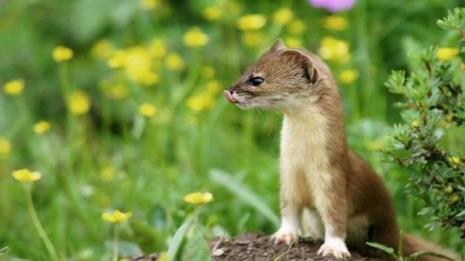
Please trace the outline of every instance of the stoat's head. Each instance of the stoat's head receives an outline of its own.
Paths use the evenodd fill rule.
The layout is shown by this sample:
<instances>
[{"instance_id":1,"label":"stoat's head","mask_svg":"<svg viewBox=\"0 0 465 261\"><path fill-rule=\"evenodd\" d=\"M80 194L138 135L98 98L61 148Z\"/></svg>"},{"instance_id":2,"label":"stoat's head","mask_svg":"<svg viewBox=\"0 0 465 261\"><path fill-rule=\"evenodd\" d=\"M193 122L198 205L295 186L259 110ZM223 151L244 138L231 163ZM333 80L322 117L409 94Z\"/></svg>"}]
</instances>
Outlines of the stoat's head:
<instances>
[{"instance_id":1,"label":"stoat's head","mask_svg":"<svg viewBox=\"0 0 465 261\"><path fill-rule=\"evenodd\" d=\"M321 93L321 87L327 85L322 83L329 72L326 66L316 55L310 54L302 50L292 49L285 47L282 41L278 40L271 48L271 49L260 57L257 63L246 70L240 78L234 85L224 92L225 96L230 102L235 104L241 108L267 108L276 109L284 111L307 105L319 99L319 93Z\"/></svg>"}]
</instances>

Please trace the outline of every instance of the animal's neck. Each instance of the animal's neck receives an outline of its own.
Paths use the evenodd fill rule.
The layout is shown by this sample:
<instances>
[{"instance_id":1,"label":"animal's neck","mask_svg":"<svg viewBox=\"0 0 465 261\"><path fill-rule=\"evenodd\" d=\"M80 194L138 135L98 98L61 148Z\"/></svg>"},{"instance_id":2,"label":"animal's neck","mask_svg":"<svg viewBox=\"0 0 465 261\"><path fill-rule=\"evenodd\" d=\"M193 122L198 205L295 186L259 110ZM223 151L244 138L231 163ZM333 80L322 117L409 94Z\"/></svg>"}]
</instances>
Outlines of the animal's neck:
<instances>
[{"instance_id":1,"label":"animal's neck","mask_svg":"<svg viewBox=\"0 0 465 261\"><path fill-rule=\"evenodd\" d=\"M335 95L323 95L318 100L309 102L307 105L302 107L298 110L289 111L284 113L284 123L286 128L289 128L289 134L302 136L294 138L303 138L302 142L309 139L322 139L326 145L325 146L330 149L334 146L338 146L345 150L346 144L346 139L343 121L342 110L339 96L336 92Z\"/></svg>"},{"instance_id":2,"label":"animal's neck","mask_svg":"<svg viewBox=\"0 0 465 261\"><path fill-rule=\"evenodd\" d=\"M284 113L284 119L290 126L294 128L316 129L320 129L325 130L327 127L328 119L324 115L320 108L314 105L310 105L296 110L291 111L293 112L288 112Z\"/></svg>"}]
</instances>

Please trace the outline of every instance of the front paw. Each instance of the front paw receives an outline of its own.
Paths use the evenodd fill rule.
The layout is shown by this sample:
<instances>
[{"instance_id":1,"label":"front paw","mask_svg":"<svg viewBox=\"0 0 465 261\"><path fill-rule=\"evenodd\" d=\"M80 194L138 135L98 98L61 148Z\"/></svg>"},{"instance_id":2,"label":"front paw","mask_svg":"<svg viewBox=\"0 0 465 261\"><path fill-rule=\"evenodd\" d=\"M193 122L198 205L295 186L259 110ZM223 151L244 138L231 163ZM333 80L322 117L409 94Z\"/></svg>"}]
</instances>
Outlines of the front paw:
<instances>
[{"instance_id":1,"label":"front paw","mask_svg":"<svg viewBox=\"0 0 465 261\"><path fill-rule=\"evenodd\" d=\"M298 231L290 228L281 227L276 233L272 235L271 239L273 240L275 244L279 244L284 243L288 245L289 245L297 241L298 239Z\"/></svg>"},{"instance_id":2,"label":"front paw","mask_svg":"<svg viewBox=\"0 0 465 261\"><path fill-rule=\"evenodd\" d=\"M324 244L319 248L318 253L319 255L323 256L327 256L331 255L335 257L337 259L341 259L350 257L350 253L347 248L345 244L343 239L339 238L330 238L325 240Z\"/></svg>"}]
</instances>

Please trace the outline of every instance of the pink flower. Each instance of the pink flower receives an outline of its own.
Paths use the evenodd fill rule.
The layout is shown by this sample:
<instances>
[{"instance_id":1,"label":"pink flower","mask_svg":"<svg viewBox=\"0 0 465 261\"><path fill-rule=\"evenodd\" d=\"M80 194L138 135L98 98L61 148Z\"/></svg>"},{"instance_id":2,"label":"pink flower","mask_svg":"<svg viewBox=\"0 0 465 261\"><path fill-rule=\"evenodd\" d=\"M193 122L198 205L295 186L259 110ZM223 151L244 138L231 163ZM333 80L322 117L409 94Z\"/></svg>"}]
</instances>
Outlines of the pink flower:
<instances>
[{"instance_id":1,"label":"pink flower","mask_svg":"<svg viewBox=\"0 0 465 261\"><path fill-rule=\"evenodd\" d=\"M355 3L355 0L308 0L310 5L317 7L323 8L331 12L337 12L347 10L351 8L352 8Z\"/></svg>"}]
</instances>

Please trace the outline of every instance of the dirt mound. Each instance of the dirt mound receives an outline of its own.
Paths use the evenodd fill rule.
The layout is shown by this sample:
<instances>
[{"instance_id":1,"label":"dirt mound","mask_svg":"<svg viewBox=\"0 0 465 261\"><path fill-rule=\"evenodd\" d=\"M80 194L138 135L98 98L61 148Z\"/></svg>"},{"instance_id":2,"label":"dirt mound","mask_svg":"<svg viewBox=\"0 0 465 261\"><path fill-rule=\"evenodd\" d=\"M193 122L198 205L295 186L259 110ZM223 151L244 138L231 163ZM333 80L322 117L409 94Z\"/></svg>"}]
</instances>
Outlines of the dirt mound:
<instances>
[{"instance_id":1,"label":"dirt mound","mask_svg":"<svg viewBox=\"0 0 465 261\"><path fill-rule=\"evenodd\" d=\"M337 260L333 258L323 257L317 256L317 251L322 242L315 242L302 239L291 247L284 245L274 245L269 236L257 233L250 233L231 238L216 238L210 243L210 247L212 254L212 260L219 261L241 261L245 260L264 261L269 261L306 260ZM369 261L379 261L379 259L361 256L359 253L351 252L352 257L346 260ZM156 254L140 257L132 259L135 261L153 261L157 260L158 255Z\"/></svg>"}]
</instances>

